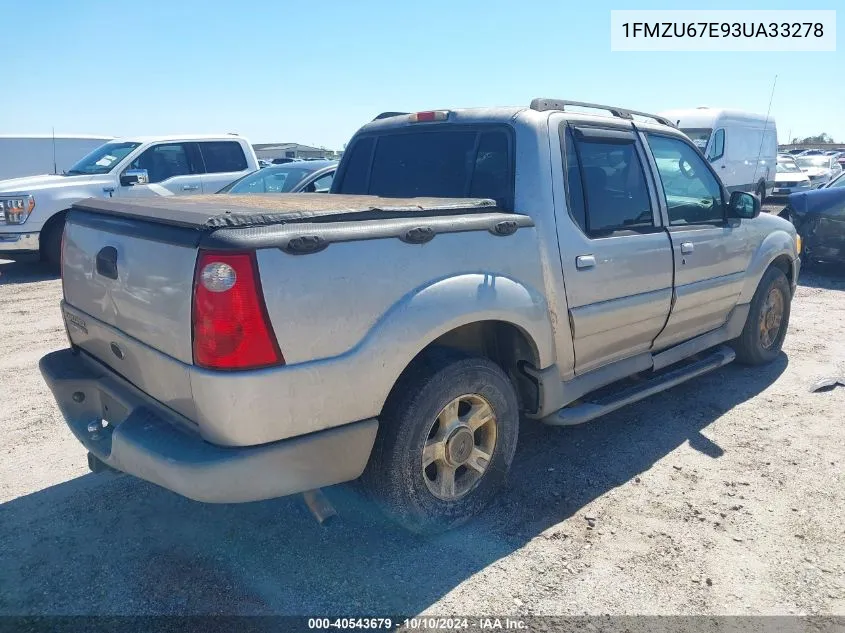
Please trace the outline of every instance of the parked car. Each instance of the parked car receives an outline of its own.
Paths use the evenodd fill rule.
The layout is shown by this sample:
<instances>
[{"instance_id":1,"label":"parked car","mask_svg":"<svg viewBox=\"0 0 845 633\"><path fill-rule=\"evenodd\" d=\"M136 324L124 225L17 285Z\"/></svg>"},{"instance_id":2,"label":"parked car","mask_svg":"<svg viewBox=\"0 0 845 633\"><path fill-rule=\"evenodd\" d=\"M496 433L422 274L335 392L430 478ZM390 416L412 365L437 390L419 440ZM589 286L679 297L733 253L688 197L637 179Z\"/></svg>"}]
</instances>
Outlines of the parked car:
<instances>
[{"instance_id":1,"label":"parked car","mask_svg":"<svg viewBox=\"0 0 845 633\"><path fill-rule=\"evenodd\" d=\"M793 223L802 240L803 248L801 255L804 262L809 265L819 261L845 263L845 174L841 174L821 188L801 193L795 193L789 196L787 205L781 213L781 217L788 219Z\"/></svg>"},{"instance_id":2,"label":"parked car","mask_svg":"<svg viewBox=\"0 0 845 633\"><path fill-rule=\"evenodd\" d=\"M741 190L755 193L762 202L771 192L775 184L777 153L777 134L775 120L764 115L726 109L701 107L696 109L669 110L659 114L681 129L705 155L725 185L731 190Z\"/></svg>"},{"instance_id":3,"label":"parked car","mask_svg":"<svg viewBox=\"0 0 845 633\"><path fill-rule=\"evenodd\" d=\"M328 193L337 167L337 161L304 161L282 165L274 165L247 175L221 189L218 193L245 194L268 193L298 193L302 192L317 193Z\"/></svg>"},{"instance_id":4,"label":"parked car","mask_svg":"<svg viewBox=\"0 0 845 633\"><path fill-rule=\"evenodd\" d=\"M521 414L554 425L577 425L737 360L756 366L779 356L799 272L795 228L780 217L760 213L760 201L749 192L728 191L691 141L664 119L616 107L607 116L568 111L575 102L535 98L530 107L432 111L379 117L355 134L339 165L330 195L204 196L193 201L170 198L81 201L68 216L64 244L62 313L72 348L44 356L40 368L72 431L89 452L91 469L113 467L204 502L244 502L301 492L359 477L389 515L417 532L449 528L478 513L503 485L514 455Z\"/></svg>"},{"instance_id":5,"label":"parked car","mask_svg":"<svg viewBox=\"0 0 845 633\"><path fill-rule=\"evenodd\" d=\"M770 198L775 199L784 198L795 191L808 190L812 187L809 176L802 171L794 158L790 155L782 155L777 156L777 172L775 178L775 185Z\"/></svg>"},{"instance_id":6,"label":"parked car","mask_svg":"<svg viewBox=\"0 0 845 633\"><path fill-rule=\"evenodd\" d=\"M278 157L280 158L275 158L271 160L271 164L284 164L297 161L301 159L290 157Z\"/></svg>"},{"instance_id":7,"label":"parked car","mask_svg":"<svg viewBox=\"0 0 845 633\"><path fill-rule=\"evenodd\" d=\"M814 188L820 187L834 179L842 172L843 168L836 159L830 156L818 155L802 155L795 158L800 169L809 177L811 184Z\"/></svg>"},{"instance_id":8,"label":"parked car","mask_svg":"<svg viewBox=\"0 0 845 633\"><path fill-rule=\"evenodd\" d=\"M104 136L56 135L5 135L0 135L0 181L15 178L47 174L58 174L69 168L83 156L113 138Z\"/></svg>"},{"instance_id":9,"label":"parked car","mask_svg":"<svg viewBox=\"0 0 845 633\"><path fill-rule=\"evenodd\" d=\"M258 168L258 162L251 145L244 138L232 135L212 136L195 136L180 136L124 138L110 141L84 156L62 175L37 176L0 181L0 208L5 208L5 215L0 222L0 257L14 259L39 258L58 268L60 256L60 242L67 212L75 201L90 197L125 198L175 196L215 192L228 183Z\"/></svg>"}]
</instances>

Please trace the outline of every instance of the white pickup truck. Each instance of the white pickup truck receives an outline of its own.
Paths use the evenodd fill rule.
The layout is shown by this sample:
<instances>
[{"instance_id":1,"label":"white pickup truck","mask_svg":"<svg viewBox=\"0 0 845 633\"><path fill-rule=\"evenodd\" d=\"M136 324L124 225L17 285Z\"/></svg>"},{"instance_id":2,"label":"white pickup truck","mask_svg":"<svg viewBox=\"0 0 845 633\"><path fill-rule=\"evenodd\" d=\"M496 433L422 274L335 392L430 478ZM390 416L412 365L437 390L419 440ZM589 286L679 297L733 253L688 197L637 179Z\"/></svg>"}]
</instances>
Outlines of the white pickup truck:
<instances>
[{"instance_id":1,"label":"white pickup truck","mask_svg":"<svg viewBox=\"0 0 845 633\"><path fill-rule=\"evenodd\" d=\"M259 168L258 161L250 143L242 137L224 134L121 138L105 143L85 156L62 175L41 175L0 181L0 258L19 259L41 259L58 268L60 253L60 243L66 214L74 202L87 198L127 198L215 193L228 184L246 174Z\"/></svg>"}]
</instances>

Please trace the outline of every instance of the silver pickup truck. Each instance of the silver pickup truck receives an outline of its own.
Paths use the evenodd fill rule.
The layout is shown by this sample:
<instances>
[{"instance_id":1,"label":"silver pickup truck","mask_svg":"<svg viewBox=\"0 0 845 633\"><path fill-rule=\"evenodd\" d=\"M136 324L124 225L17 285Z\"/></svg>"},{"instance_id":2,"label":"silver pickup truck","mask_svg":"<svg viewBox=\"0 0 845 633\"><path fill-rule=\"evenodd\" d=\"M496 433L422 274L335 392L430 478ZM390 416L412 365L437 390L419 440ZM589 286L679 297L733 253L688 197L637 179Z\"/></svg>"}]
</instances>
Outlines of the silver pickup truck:
<instances>
[{"instance_id":1,"label":"silver pickup truck","mask_svg":"<svg viewBox=\"0 0 845 633\"><path fill-rule=\"evenodd\" d=\"M199 501L242 502L291 494L360 478L390 516L418 532L450 528L478 512L503 484L514 455L521 416L553 425L577 425L736 360L753 365L769 362L781 352L799 271L798 238L790 222L760 212L759 200L747 193L728 193L697 148L665 119L628 110L560 101L537 99L527 108L493 108L382 114L352 137L330 193L88 200L76 204L67 217L62 249L63 313L71 348L44 356L39 365L71 429L88 451L92 470L108 465Z\"/></svg>"}]
</instances>

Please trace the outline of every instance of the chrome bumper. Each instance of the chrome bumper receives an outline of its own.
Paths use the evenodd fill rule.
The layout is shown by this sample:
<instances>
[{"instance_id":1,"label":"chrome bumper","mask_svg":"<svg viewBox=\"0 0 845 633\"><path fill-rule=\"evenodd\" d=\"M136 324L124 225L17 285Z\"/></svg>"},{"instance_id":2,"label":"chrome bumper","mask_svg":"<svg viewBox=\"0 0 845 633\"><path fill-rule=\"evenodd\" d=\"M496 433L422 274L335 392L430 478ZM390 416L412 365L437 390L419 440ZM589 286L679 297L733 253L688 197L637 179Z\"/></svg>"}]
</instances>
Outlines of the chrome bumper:
<instances>
[{"instance_id":1,"label":"chrome bumper","mask_svg":"<svg viewBox=\"0 0 845 633\"><path fill-rule=\"evenodd\" d=\"M18 254L35 253L39 252L40 245L38 232L30 233L8 233L0 232L0 254Z\"/></svg>"}]
</instances>

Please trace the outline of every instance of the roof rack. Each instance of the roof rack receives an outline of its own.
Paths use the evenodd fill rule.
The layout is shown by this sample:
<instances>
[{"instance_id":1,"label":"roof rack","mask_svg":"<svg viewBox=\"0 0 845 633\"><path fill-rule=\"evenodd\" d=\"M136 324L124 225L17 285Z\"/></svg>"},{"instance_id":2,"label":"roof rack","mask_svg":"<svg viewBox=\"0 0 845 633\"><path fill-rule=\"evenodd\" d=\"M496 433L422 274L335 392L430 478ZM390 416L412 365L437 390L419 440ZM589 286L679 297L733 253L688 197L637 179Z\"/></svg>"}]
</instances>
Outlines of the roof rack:
<instances>
[{"instance_id":1,"label":"roof rack","mask_svg":"<svg viewBox=\"0 0 845 633\"><path fill-rule=\"evenodd\" d=\"M372 121L399 116L409 114L408 112L383 112L375 117Z\"/></svg>"},{"instance_id":2,"label":"roof rack","mask_svg":"<svg viewBox=\"0 0 845 633\"><path fill-rule=\"evenodd\" d=\"M665 118L654 114L623 108L592 103L564 100L541 98L534 98L530 104L530 109L538 111L545 111L554 110L565 111L567 106L573 106L604 110L610 113L615 117L632 120L634 115L650 118L659 123L665 125L672 127L676 127L672 122Z\"/></svg>"}]
</instances>

